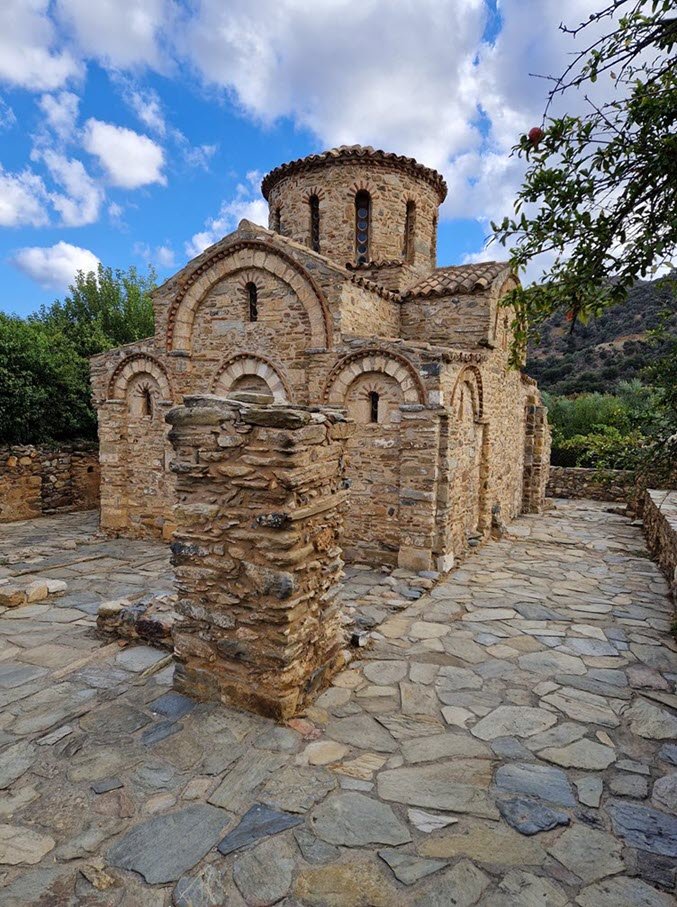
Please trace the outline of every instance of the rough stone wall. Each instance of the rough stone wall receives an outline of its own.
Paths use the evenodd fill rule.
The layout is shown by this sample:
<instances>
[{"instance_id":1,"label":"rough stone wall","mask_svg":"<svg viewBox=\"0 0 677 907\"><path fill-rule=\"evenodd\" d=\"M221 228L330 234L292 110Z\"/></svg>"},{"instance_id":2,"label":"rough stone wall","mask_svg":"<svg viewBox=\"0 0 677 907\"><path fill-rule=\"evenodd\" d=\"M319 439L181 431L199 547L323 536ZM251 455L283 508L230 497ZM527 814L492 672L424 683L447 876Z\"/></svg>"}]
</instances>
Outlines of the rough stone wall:
<instances>
[{"instance_id":1,"label":"rough stone wall","mask_svg":"<svg viewBox=\"0 0 677 907\"><path fill-rule=\"evenodd\" d=\"M523 493L522 512L527 513L541 513L548 479L550 456L551 438L547 418L547 409L534 397L528 397L525 409L525 447L523 473Z\"/></svg>"},{"instance_id":2,"label":"rough stone wall","mask_svg":"<svg viewBox=\"0 0 677 907\"><path fill-rule=\"evenodd\" d=\"M100 472L97 449L94 445L65 445L60 448L25 446L0 447L0 522L9 522L34 518L45 514L93 509L99 505L99 490Z\"/></svg>"},{"instance_id":3,"label":"rough stone wall","mask_svg":"<svg viewBox=\"0 0 677 907\"><path fill-rule=\"evenodd\" d=\"M447 347L464 348L475 347L488 336L491 316L490 300L488 294L477 293L472 295L406 299L401 306L401 325L402 337L407 340L424 341Z\"/></svg>"},{"instance_id":4,"label":"rough stone wall","mask_svg":"<svg viewBox=\"0 0 677 907\"><path fill-rule=\"evenodd\" d=\"M434 266L436 220L439 203L438 190L423 179L403 170L383 168L368 162L338 161L324 164L321 170L289 174L271 189L269 197L270 214L269 227L275 229L278 207L280 212L280 231L282 235L310 246L310 211L308 198L315 193L319 199L320 221L320 252L342 266L356 261L355 234L355 193L361 189L367 190L371 197L369 261L386 263L390 282L397 289L403 289L412 278L429 272ZM404 262L406 208L410 199L416 203L415 234L412 261L401 272L402 282L394 279L392 261Z\"/></svg>"},{"instance_id":5,"label":"rough stone wall","mask_svg":"<svg viewBox=\"0 0 677 907\"><path fill-rule=\"evenodd\" d=\"M665 573L670 584L673 600L677 605L677 492L661 490L646 490L642 500L642 516L645 536L649 550Z\"/></svg>"},{"instance_id":6,"label":"rough stone wall","mask_svg":"<svg viewBox=\"0 0 677 907\"><path fill-rule=\"evenodd\" d=\"M341 294L341 335L350 335L387 338L395 338L400 336L400 304L387 297L387 295L368 290L351 282L345 282Z\"/></svg>"},{"instance_id":7,"label":"rough stone wall","mask_svg":"<svg viewBox=\"0 0 677 907\"><path fill-rule=\"evenodd\" d=\"M201 699L218 699L284 719L304 706L343 663L341 626L336 597L342 566L340 539L344 501L344 444L352 428L338 412L329 409L252 405L232 399L195 395L168 413L177 484L176 529L172 549L179 593L180 626L175 629L176 686Z\"/></svg>"},{"instance_id":8,"label":"rough stone wall","mask_svg":"<svg viewBox=\"0 0 677 907\"><path fill-rule=\"evenodd\" d=\"M549 497L574 498L583 498L606 501L629 502L634 495L635 487L635 477L632 471L573 467L550 466L549 475L546 492Z\"/></svg>"}]
</instances>

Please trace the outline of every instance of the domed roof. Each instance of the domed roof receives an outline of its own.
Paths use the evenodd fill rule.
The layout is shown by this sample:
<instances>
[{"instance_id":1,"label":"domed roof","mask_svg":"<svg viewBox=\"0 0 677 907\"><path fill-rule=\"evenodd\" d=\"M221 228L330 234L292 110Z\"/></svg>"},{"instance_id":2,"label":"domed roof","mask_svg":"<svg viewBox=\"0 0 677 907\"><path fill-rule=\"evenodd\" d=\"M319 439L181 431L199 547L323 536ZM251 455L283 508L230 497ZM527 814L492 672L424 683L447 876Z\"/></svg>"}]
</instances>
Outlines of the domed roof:
<instances>
[{"instance_id":1,"label":"domed roof","mask_svg":"<svg viewBox=\"0 0 677 907\"><path fill-rule=\"evenodd\" d=\"M354 145L350 146L345 145L317 154L313 154L281 165L269 172L262 181L261 188L263 196L267 199L272 188L282 179L290 174L311 170L333 162L361 163L366 162L392 169L407 170L416 176L425 180L437 190L440 203L447 197L447 184L440 173L419 163L413 158L379 150L369 146Z\"/></svg>"}]
</instances>

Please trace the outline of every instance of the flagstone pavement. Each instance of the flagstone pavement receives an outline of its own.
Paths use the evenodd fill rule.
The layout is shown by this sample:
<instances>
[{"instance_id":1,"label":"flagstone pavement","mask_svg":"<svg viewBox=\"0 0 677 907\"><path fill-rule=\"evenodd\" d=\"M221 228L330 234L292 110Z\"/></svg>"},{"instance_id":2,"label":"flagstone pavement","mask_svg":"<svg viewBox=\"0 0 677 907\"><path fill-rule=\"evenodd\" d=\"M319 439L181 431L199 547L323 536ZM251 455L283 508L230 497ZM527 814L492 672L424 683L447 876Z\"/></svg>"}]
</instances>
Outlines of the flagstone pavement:
<instances>
[{"instance_id":1,"label":"flagstone pavement","mask_svg":"<svg viewBox=\"0 0 677 907\"><path fill-rule=\"evenodd\" d=\"M101 602L172 589L166 548L159 543L106 540L96 535L96 514L75 514L0 526L0 586L18 576L66 580L68 589L44 602L6 609L0 614L0 899L4 907L70 905L137 907L245 905L388 907L392 905L646 907L673 905L677 854L677 660L666 581L647 555L640 527L598 503L558 501L545 515L521 517L501 541L490 541L442 581L350 567L342 599L361 627L371 629L371 641L302 719L285 726L214 704L197 704L171 690L172 670L168 652L101 639L95 633L95 613Z\"/></svg>"}]
</instances>

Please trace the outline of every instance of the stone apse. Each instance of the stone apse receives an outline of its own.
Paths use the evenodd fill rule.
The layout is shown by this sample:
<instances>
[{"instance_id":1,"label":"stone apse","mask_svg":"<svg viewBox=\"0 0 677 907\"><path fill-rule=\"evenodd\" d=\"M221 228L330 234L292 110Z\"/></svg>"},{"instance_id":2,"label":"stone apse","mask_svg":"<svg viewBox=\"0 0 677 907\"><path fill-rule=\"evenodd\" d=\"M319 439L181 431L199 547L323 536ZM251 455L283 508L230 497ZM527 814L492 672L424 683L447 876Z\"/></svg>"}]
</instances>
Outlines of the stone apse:
<instances>
[{"instance_id":1,"label":"stone apse","mask_svg":"<svg viewBox=\"0 0 677 907\"><path fill-rule=\"evenodd\" d=\"M155 336L92 358L92 383L99 420L102 528L112 534L133 537L172 537L175 491L166 413L189 395L253 392L271 402L344 408L356 428L346 443L346 473L350 486L343 538L344 555L347 561L401 566L415 570L444 569L489 533L498 513L502 521L542 508L549 455L549 431L535 382L507 365L512 313L499 302L517 281L503 262L436 268L437 211L448 190L441 175L409 158L357 146L344 147L282 165L265 177L261 188L270 206L269 229L242 220L237 230L204 251L154 292Z\"/></svg>"}]
</instances>

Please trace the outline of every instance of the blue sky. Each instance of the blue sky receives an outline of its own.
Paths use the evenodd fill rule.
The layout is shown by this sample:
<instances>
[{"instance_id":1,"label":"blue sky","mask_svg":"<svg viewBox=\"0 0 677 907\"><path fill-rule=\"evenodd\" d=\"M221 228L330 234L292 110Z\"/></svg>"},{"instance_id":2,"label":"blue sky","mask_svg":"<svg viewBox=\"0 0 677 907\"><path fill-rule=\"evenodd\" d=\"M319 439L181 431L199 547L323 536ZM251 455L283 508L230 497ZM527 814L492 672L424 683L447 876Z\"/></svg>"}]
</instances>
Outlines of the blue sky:
<instances>
[{"instance_id":1,"label":"blue sky","mask_svg":"<svg viewBox=\"0 0 677 907\"><path fill-rule=\"evenodd\" d=\"M557 28L561 5L551 0L366 0L358 6L343 0L210 0L95 0L4 0L0 14L0 309L24 315L63 295L75 270L102 263L121 268L153 264L163 280L206 246L234 228L243 216L265 223L265 208L258 189L261 176L281 162L343 143L368 144L411 155L443 172L451 189L440 223L438 263L448 264L500 256L500 249L482 250L490 219L508 214L522 167L508 152L519 134L540 121L544 85L528 73L553 71L569 49ZM584 19L590 3L573 0L570 21Z\"/></svg>"}]
</instances>

